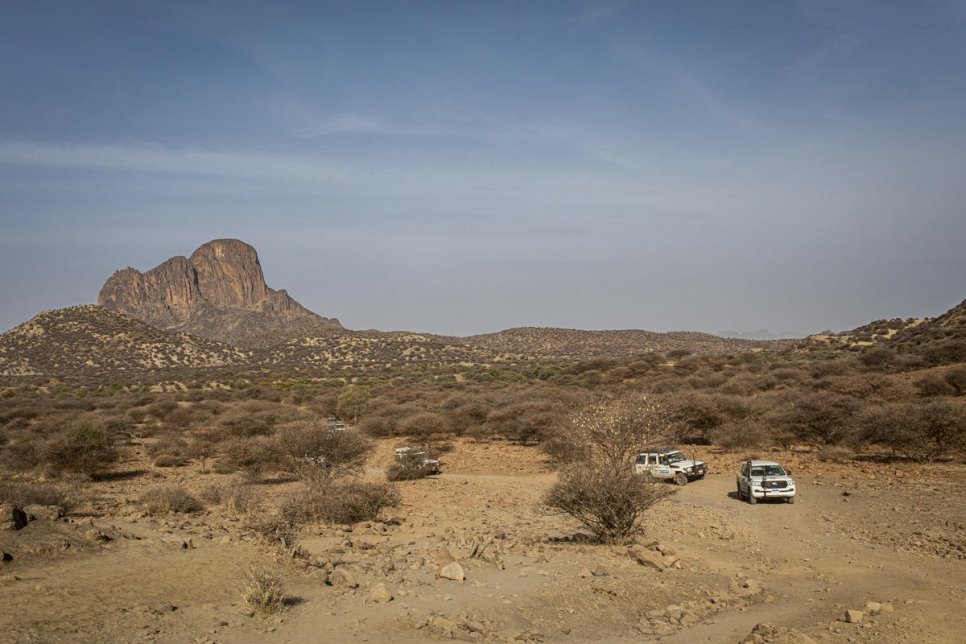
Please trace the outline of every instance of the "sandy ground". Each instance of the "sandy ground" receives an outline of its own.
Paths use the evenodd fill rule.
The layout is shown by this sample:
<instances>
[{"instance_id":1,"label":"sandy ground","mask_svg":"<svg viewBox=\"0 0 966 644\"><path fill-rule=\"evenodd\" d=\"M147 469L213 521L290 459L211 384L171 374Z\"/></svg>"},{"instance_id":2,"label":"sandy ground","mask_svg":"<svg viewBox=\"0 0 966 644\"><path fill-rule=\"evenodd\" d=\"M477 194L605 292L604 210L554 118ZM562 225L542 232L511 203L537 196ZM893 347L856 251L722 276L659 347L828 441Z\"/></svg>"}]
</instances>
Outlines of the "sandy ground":
<instances>
[{"instance_id":1,"label":"sandy ground","mask_svg":"<svg viewBox=\"0 0 966 644\"><path fill-rule=\"evenodd\" d=\"M0 569L0 640L18 642L359 642L448 640L585 642L589 641L740 642L761 622L774 625L772 641L961 642L966 631L966 484L966 467L952 464L926 466L858 462L828 463L807 455L774 455L792 466L800 486L799 502L749 505L734 497L734 474L740 455L701 452L713 472L704 480L691 483L649 515L639 548L657 541L676 563L663 571L639 564L626 547L593 546L579 540L577 524L541 509L539 501L554 478L538 452L532 448L458 441L443 458L444 474L430 479L398 484L405 503L380 520L350 527L313 525L302 532L299 556L266 546L245 528L246 520L217 505L196 516L141 517L133 501L145 487L159 483L157 470L139 461L126 464L142 475L94 484L98 497L87 512L57 521L40 519L17 531L0 530L0 547L14 557ZM247 571L256 562L280 574L289 607L268 619L248 615L240 597ZM223 478L194 465L160 473L194 490ZM445 547L466 571L464 582L437 578L439 550ZM392 445L386 442L376 451L370 475L389 462ZM270 495L281 494L290 483L259 485ZM848 609L863 611L862 624L844 622ZM344 573L330 585L334 568Z\"/></svg>"}]
</instances>

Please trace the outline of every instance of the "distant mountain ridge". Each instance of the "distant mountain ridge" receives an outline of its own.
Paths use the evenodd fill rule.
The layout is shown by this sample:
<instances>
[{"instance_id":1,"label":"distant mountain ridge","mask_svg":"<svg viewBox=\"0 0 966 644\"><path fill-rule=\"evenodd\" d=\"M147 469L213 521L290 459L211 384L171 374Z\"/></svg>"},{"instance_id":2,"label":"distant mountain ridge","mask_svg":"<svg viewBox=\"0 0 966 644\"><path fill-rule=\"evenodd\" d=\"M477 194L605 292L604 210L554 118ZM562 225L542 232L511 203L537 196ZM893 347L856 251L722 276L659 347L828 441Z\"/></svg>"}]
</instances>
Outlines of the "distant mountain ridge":
<instances>
[{"instance_id":1,"label":"distant mountain ridge","mask_svg":"<svg viewBox=\"0 0 966 644\"><path fill-rule=\"evenodd\" d=\"M184 331L200 337L241 346L256 346L272 344L296 337L343 329L338 320L322 317L304 307L282 290L270 289L266 283L256 250L238 239L218 239L202 245L189 257L177 256L144 273L130 267L114 273L100 290L97 300L99 305L136 318L164 331Z\"/></svg>"}]
</instances>

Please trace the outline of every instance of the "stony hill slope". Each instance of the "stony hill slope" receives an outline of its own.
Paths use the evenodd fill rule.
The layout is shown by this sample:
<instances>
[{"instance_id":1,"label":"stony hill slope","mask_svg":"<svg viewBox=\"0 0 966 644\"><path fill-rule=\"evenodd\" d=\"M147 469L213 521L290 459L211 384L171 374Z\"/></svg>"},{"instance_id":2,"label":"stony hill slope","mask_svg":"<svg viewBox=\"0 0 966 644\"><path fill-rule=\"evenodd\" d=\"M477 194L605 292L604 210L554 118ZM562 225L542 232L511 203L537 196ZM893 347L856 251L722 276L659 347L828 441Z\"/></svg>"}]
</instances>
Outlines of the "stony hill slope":
<instances>
[{"instance_id":1,"label":"stony hill slope","mask_svg":"<svg viewBox=\"0 0 966 644\"><path fill-rule=\"evenodd\" d=\"M178 369L249 364L251 355L247 351L187 334L163 332L131 317L100 306L86 305L44 312L0 336L0 376L70 376L88 373L137 376L145 373Z\"/></svg>"},{"instance_id":2,"label":"stony hill slope","mask_svg":"<svg viewBox=\"0 0 966 644\"><path fill-rule=\"evenodd\" d=\"M593 357L625 357L651 351L664 352L676 350L694 353L722 353L760 349L777 350L791 348L796 342L786 341L745 340L718 337L710 334L694 332L675 332L661 333L639 330L616 330L592 331L556 328L521 327L493 333L462 338L461 341L469 345L487 348L494 351L531 356L553 356L557 359L581 359Z\"/></svg>"}]
</instances>

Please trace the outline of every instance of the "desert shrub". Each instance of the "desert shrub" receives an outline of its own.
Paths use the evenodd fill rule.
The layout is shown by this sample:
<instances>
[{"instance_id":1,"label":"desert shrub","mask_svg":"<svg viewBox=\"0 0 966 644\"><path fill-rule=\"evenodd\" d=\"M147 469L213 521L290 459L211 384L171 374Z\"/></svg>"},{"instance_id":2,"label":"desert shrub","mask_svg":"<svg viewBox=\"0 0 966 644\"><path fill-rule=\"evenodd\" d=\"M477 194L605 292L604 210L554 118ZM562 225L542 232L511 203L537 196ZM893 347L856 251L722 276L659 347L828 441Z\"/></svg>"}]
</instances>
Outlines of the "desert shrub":
<instances>
[{"instance_id":1,"label":"desert shrub","mask_svg":"<svg viewBox=\"0 0 966 644\"><path fill-rule=\"evenodd\" d=\"M947 372L945 376L945 379L948 384L953 387L956 392L956 395L962 395L966 394L966 367L957 367Z\"/></svg>"},{"instance_id":2,"label":"desert shrub","mask_svg":"<svg viewBox=\"0 0 966 644\"><path fill-rule=\"evenodd\" d=\"M742 420L729 420L717 427L715 433L715 443L729 449L745 449L751 447L760 447L768 441L775 441L775 432L769 431L767 425L757 418Z\"/></svg>"},{"instance_id":3,"label":"desert shrub","mask_svg":"<svg viewBox=\"0 0 966 644\"><path fill-rule=\"evenodd\" d=\"M602 399L575 414L569 426L561 434L560 441L570 443L572 452L585 454L562 468L558 481L548 492L543 502L550 508L568 514L591 530L596 540L603 543L619 543L641 530L640 519L650 507L673 493L673 489L635 474L633 465L640 447L658 442L670 433L670 421L663 410L645 397L638 395L629 395L621 398Z\"/></svg>"},{"instance_id":4,"label":"desert shrub","mask_svg":"<svg viewBox=\"0 0 966 644\"><path fill-rule=\"evenodd\" d=\"M944 400L921 404L907 402L870 406L862 411L857 420L857 439L860 443L869 443L885 447L902 456L923 462L944 456L966 447L966 406Z\"/></svg>"},{"instance_id":5,"label":"desert shrub","mask_svg":"<svg viewBox=\"0 0 966 644\"><path fill-rule=\"evenodd\" d=\"M402 419L398 424L396 430L397 435L411 436L422 441L427 440L431 435L446 434L450 432L451 427L446 416L435 412L420 412Z\"/></svg>"},{"instance_id":6,"label":"desert shrub","mask_svg":"<svg viewBox=\"0 0 966 644\"><path fill-rule=\"evenodd\" d=\"M156 442L147 446L146 449L147 454L153 459L153 464L158 467L180 467L186 465L189 461L187 442L180 436L173 434L167 434L161 436Z\"/></svg>"},{"instance_id":7,"label":"desert shrub","mask_svg":"<svg viewBox=\"0 0 966 644\"><path fill-rule=\"evenodd\" d=\"M923 353L927 361L933 364L948 364L966 362L966 340L962 339L953 339L939 342L928 347Z\"/></svg>"},{"instance_id":8,"label":"desert shrub","mask_svg":"<svg viewBox=\"0 0 966 644\"><path fill-rule=\"evenodd\" d=\"M317 422L301 421L283 427L276 436L277 449L286 470L304 479L325 479L361 471L367 456L372 451L372 444L364 435L353 431L331 431L328 426Z\"/></svg>"},{"instance_id":9,"label":"desert shrub","mask_svg":"<svg viewBox=\"0 0 966 644\"><path fill-rule=\"evenodd\" d=\"M118 454L112 437L102 428L94 425L88 421L81 421L74 424L48 442L45 449L44 460L54 471L80 473L89 475L107 468L117 460Z\"/></svg>"},{"instance_id":10,"label":"desert shrub","mask_svg":"<svg viewBox=\"0 0 966 644\"><path fill-rule=\"evenodd\" d=\"M39 483L27 481L9 480L0 480L0 503L10 503L22 507L29 505L58 506L68 511L77 503L77 491L71 491L64 487L45 483Z\"/></svg>"},{"instance_id":11,"label":"desert shrub","mask_svg":"<svg viewBox=\"0 0 966 644\"><path fill-rule=\"evenodd\" d=\"M944 378L938 374L934 373L929 373L916 381L915 385L920 395L924 397L949 396L957 394L957 389Z\"/></svg>"},{"instance_id":12,"label":"desert shrub","mask_svg":"<svg viewBox=\"0 0 966 644\"><path fill-rule=\"evenodd\" d=\"M338 397L336 405L337 414L341 417L354 420L360 416L366 404L372 396L370 386L349 385L343 389Z\"/></svg>"},{"instance_id":13,"label":"desert shrub","mask_svg":"<svg viewBox=\"0 0 966 644\"><path fill-rule=\"evenodd\" d=\"M874 348L861 353L858 357L859 363L869 369L884 370L890 368L896 363L897 357L896 352L883 348Z\"/></svg>"},{"instance_id":14,"label":"desert shrub","mask_svg":"<svg viewBox=\"0 0 966 644\"><path fill-rule=\"evenodd\" d=\"M279 451L277 442L269 437L257 436L250 438L236 438L226 441L220 446L221 454L216 465L216 471L227 473L238 471L245 473L251 481L258 481L264 473L271 471L278 471L286 467L286 463Z\"/></svg>"},{"instance_id":15,"label":"desert shrub","mask_svg":"<svg viewBox=\"0 0 966 644\"><path fill-rule=\"evenodd\" d=\"M151 404L146 410L147 415L149 415L159 420L164 420L168 414L178 408L177 401L168 399Z\"/></svg>"},{"instance_id":16,"label":"desert shrub","mask_svg":"<svg viewBox=\"0 0 966 644\"><path fill-rule=\"evenodd\" d=\"M40 414L40 410L34 405L28 403L26 404L14 404L6 405L0 409L0 424L8 424L12 421L17 420L25 420L29 421L35 419Z\"/></svg>"},{"instance_id":17,"label":"desert shrub","mask_svg":"<svg viewBox=\"0 0 966 644\"><path fill-rule=\"evenodd\" d=\"M214 484L204 487L199 494L200 500L207 504L213 504L222 505L226 513L236 516L240 516L252 511L261 504L261 495L256 487L251 485L222 485Z\"/></svg>"},{"instance_id":18,"label":"desert shrub","mask_svg":"<svg viewBox=\"0 0 966 644\"><path fill-rule=\"evenodd\" d=\"M224 415L219 424L226 435L239 438L270 435L273 431L277 418L276 414L270 410L252 410L244 408Z\"/></svg>"},{"instance_id":19,"label":"desert shrub","mask_svg":"<svg viewBox=\"0 0 966 644\"><path fill-rule=\"evenodd\" d=\"M278 575L262 566L253 565L248 572L245 585L242 594L242 601L251 611L260 616L265 617L273 615L283 610L285 606L285 598Z\"/></svg>"},{"instance_id":20,"label":"desert shrub","mask_svg":"<svg viewBox=\"0 0 966 644\"><path fill-rule=\"evenodd\" d=\"M5 442L0 449L0 469L7 471L15 471L26 472L36 468L46 460L46 448L41 438L29 435L22 435Z\"/></svg>"},{"instance_id":21,"label":"desert shrub","mask_svg":"<svg viewBox=\"0 0 966 644\"><path fill-rule=\"evenodd\" d=\"M294 496L283 508L283 514L293 525L315 521L343 524L349 524L376 519L381 510L398 506L401 501L399 493L393 486L386 484L351 480L335 482L327 486L306 486L304 491Z\"/></svg>"},{"instance_id":22,"label":"desert shrub","mask_svg":"<svg viewBox=\"0 0 966 644\"><path fill-rule=\"evenodd\" d=\"M676 489L636 474L631 467L616 467L611 463L599 461L573 463L561 470L558 482L553 485L543 501L548 507L570 515L590 530L597 542L614 544L624 542L642 530L640 520L652 506L674 493Z\"/></svg>"},{"instance_id":23,"label":"desert shrub","mask_svg":"<svg viewBox=\"0 0 966 644\"><path fill-rule=\"evenodd\" d=\"M524 444L536 442L553 433L554 429L569 422L568 414L572 412L567 401L546 398L539 400L531 400L517 403L493 410L487 415L486 424L479 430Z\"/></svg>"},{"instance_id":24,"label":"desert shrub","mask_svg":"<svg viewBox=\"0 0 966 644\"><path fill-rule=\"evenodd\" d=\"M139 502L147 515L160 516L173 513L189 514L203 509L200 503L182 487L173 485L150 489L140 497Z\"/></svg>"},{"instance_id":25,"label":"desert shrub","mask_svg":"<svg viewBox=\"0 0 966 644\"><path fill-rule=\"evenodd\" d=\"M789 390L775 400L767 415L767 419L776 429L790 434L805 442L815 445L826 445L839 443L846 439L853 424L853 416L859 406L856 400L847 396L827 392L823 393L797 390Z\"/></svg>"},{"instance_id":26,"label":"desert shrub","mask_svg":"<svg viewBox=\"0 0 966 644\"><path fill-rule=\"evenodd\" d=\"M380 416L366 416L359 421L357 427L364 434L375 437L385 437L393 435L396 431L396 427L397 423L396 419L388 416L378 415Z\"/></svg>"}]
</instances>

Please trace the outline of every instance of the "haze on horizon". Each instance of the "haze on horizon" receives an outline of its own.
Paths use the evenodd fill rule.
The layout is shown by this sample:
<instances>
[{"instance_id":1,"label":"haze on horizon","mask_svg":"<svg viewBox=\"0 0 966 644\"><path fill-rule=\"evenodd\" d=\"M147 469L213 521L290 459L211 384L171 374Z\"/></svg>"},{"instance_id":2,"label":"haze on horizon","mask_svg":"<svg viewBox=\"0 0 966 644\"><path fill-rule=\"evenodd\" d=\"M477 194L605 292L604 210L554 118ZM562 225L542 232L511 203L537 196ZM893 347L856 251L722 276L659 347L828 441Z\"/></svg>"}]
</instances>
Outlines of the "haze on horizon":
<instances>
[{"instance_id":1,"label":"haze on horizon","mask_svg":"<svg viewBox=\"0 0 966 644\"><path fill-rule=\"evenodd\" d=\"M93 302L104 280L125 265L146 270L215 238L236 237L257 248L270 287L287 289L302 304L351 328L405 329L465 336L517 326L771 332L801 336L828 328L840 331L878 318L936 316L966 298L966 3L956 0L925 2L640 2L613 0L558 2L54 2L43 0L0 5L0 332L46 309Z\"/></svg>"}]
</instances>

